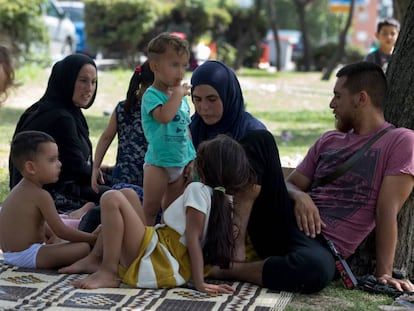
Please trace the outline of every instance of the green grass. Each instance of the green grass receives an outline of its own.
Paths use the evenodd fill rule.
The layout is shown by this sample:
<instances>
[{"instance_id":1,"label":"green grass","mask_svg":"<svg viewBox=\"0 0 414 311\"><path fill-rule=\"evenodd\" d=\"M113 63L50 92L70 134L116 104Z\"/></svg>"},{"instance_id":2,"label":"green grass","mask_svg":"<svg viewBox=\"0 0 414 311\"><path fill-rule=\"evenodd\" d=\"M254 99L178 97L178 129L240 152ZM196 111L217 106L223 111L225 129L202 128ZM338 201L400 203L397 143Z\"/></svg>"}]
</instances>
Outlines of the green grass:
<instances>
[{"instance_id":1,"label":"green grass","mask_svg":"<svg viewBox=\"0 0 414 311\"><path fill-rule=\"evenodd\" d=\"M238 73L248 111L265 123L268 128L274 135L279 147L281 158L301 158L314 141L325 131L334 128L334 119L329 104L332 95L333 81L321 81L321 73L269 73L263 70L241 69ZM17 70L16 74L19 85L14 91L0 110L0 203L4 200L8 192L8 165L9 143L17 121L24 109L39 99L44 94L50 69L44 69L34 66L27 66ZM301 310L378 310L378 304L391 304L391 299L380 295L373 295L357 290L346 290L340 282L336 282L316 295L295 295L293 301L286 310L290 311ZM132 71L116 70L98 73L98 93L94 105L85 113L90 129L90 136L94 147L109 118L103 115L103 111L108 110L112 111L118 101L124 98ZM110 164L114 163L116 154L116 142L110 148L103 162ZM287 141L281 139L281 135L283 131L289 132L293 138ZM190 80L190 73L186 79Z\"/></svg>"}]
</instances>

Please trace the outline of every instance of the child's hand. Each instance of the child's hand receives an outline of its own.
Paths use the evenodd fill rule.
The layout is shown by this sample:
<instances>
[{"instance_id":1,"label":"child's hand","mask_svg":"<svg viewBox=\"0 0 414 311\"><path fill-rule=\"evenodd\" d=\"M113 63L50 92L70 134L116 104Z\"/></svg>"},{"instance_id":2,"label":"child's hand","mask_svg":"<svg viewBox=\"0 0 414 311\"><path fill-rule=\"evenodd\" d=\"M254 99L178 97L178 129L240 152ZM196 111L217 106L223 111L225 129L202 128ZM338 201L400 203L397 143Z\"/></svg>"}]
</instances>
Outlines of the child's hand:
<instances>
[{"instance_id":1,"label":"child's hand","mask_svg":"<svg viewBox=\"0 0 414 311\"><path fill-rule=\"evenodd\" d=\"M51 229L47 223L45 223L45 243L48 244L55 244L64 242L64 240L63 240L56 235Z\"/></svg>"},{"instance_id":2,"label":"child's hand","mask_svg":"<svg viewBox=\"0 0 414 311\"><path fill-rule=\"evenodd\" d=\"M95 246L94 245L101 231L102 225L100 224L92 233L92 234L94 238L92 243L90 243L91 246Z\"/></svg>"},{"instance_id":3,"label":"child's hand","mask_svg":"<svg viewBox=\"0 0 414 311\"><path fill-rule=\"evenodd\" d=\"M56 244L64 242L66 242L66 241L61 239L57 236L54 234L51 236L46 236L46 238L45 243L48 244Z\"/></svg>"},{"instance_id":4,"label":"child's hand","mask_svg":"<svg viewBox=\"0 0 414 311\"><path fill-rule=\"evenodd\" d=\"M226 284L211 284L203 282L203 283L196 287L198 291L207 293L212 294L217 294L221 293L228 294L233 294L234 292L234 290L230 285Z\"/></svg>"},{"instance_id":5,"label":"child's hand","mask_svg":"<svg viewBox=\"0 0 414 311\"><path fill-rule=\"evenodd\" d=\"M180 98L185 96L190 95L190 93L191 85L188 83L184 83L181 85L179 85L175 87L170 87L169 90L170 96L172 96L175 94L179 95Z\"/></svg>"}]
</instances>

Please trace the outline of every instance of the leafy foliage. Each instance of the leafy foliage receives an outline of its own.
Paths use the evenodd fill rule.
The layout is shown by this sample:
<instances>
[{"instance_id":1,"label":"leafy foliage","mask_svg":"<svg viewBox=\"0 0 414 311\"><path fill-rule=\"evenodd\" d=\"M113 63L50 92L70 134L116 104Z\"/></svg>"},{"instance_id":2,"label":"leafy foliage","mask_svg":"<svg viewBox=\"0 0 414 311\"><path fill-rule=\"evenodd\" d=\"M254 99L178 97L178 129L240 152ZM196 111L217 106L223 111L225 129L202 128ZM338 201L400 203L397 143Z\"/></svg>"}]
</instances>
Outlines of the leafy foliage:
<instances>
[{"instance_id":1,"label":"leafy foliage","mask_svg":"<svg viewBox=\"0 0 414 311\"><path fill-rule=\"evenodd\" d=\"M330 56L335 52L338 47L338 43L332 43L328 43L320 46L314 49L314 60L315 66L317 70L323 70L327 66ZM346 46L345 50L345 54L341 60L342 63L347 64L354 62L359 61L363 59L366 53L363 49L357 47L351 46Z\"/></svg>"},{"instance_id":2,"label":"leafy foliage","mask_svg":"<svg viewBox=\"0 0 414 311\"><path fill-rule=\"evenodd\" d=\"M32 59L34 54L38 54L39 50L43 48L44 52L45 52L49 40L47 30L42 20L41 4L45 1L43 0L16 0L12 1L4 0L0 0L0 33L1 43L10 47L12 54L16 56L17 59Z\"/></svg>"},{"instance_id":3,"label":"leafy foliage","mask_svg":"<svg viewBox=\"0 0 414 311\"><path fill-rule=\"evenodd\" d=\"M154 25L156 20L155 10L149 1L141 0L87 0L85 3L85 16L86 32L91 45L96 49L102 51L104 55L114 54L132 63L137 53L137 45L142 39L144 34L150 30Z\"/></svg>"}]
</instances>

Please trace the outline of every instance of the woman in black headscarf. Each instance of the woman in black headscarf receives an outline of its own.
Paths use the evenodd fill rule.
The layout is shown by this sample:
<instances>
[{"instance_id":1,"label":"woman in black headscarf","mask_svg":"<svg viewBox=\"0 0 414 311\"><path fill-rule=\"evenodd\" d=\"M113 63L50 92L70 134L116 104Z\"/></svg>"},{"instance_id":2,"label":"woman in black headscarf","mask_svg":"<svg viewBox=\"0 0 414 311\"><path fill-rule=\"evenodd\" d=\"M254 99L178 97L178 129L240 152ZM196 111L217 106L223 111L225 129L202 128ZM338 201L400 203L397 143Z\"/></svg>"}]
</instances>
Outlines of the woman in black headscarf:
<instances>
[{"instance_id":1,"label":"woman in black headscarf","mask_svg":"<svg viewBox=\"0 0 414 311\"><path fill-rule=\"evenodd\" d=\"M273 136L258 119L246 112L241 89L237 77L229 67L217 61L206 61L194 71L191 79L192 91L191 95L196 111L192 118L190 128L195 148L203 141L221 134L227 134L241 143L245 150L256 178L254 186L249 190L234 195L234 223L238 229L234 262L230 269L212 269L210 276L214 278L231 278L254 283L275 290L312 293L321 290L332 280L334 273L334 263L328 249L321 246L318 240L309 238L298 229L293 212L293 202L287 192L276 142ZM249 247L244 244L247 239Z\"/></svg>"},{"instance_id":2,"label":"woman in black headscarf","mask_svg":"<svg viewBox=\"0 0 414 311\"><path fill-rule=\"evenodd\" d=\"M28 108L19 119L14 135L24 130L36 130L46 132L54 138L58 146L62 170L57 183L44 186L53 195L58 212L65 213L77 209L89 201L99 203L99 199L102 193L110 187L101 186L97 194L91 189L90 184L92 169L92 146L89 136L89 128L81 109L87 109L94 103L97 87L97 69L93 59L85 55L79 54L73 54L56 63L53 67L45 94L40 100ZM20 181L21 176L9 160L10 182L10 189Z\"/></svg>"}]
</instances>

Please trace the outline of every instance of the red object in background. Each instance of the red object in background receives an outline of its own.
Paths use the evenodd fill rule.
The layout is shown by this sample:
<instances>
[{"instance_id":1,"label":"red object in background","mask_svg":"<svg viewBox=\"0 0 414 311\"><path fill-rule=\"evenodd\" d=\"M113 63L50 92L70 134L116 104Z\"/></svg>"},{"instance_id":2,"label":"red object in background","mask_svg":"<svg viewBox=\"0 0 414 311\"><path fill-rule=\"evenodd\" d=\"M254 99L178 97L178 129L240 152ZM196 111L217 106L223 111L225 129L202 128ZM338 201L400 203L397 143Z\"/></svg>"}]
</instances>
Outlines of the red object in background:
<instances>
[{"instance_id":1,"label":"red object in background","mask_svg":"<svg viewBox=\"0 0 414 311\"><path fill-rule=\"evenodd\" d=\"M263 52L261 57L259 61L260 64L269 64L269 45L265 43L261 43L260 47L263 49Z\"/></svg>"},{"instance_id":2,"label":"red object in background","mask_svg":"<svg viewBox=\"0 0 414 311\"><path fill-rule=\"evenodd\" d=\"M214 42L210 42L208 46L209 46L210 50L210 59L215 60L217 57L217 52L216 43Z\"/></svg>"}]
</instances>

